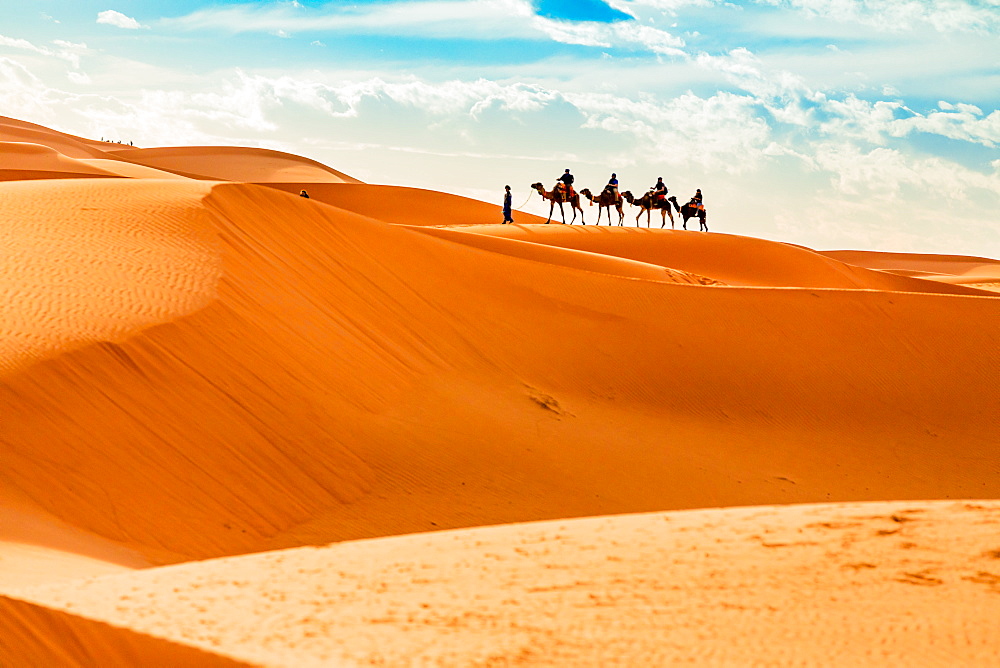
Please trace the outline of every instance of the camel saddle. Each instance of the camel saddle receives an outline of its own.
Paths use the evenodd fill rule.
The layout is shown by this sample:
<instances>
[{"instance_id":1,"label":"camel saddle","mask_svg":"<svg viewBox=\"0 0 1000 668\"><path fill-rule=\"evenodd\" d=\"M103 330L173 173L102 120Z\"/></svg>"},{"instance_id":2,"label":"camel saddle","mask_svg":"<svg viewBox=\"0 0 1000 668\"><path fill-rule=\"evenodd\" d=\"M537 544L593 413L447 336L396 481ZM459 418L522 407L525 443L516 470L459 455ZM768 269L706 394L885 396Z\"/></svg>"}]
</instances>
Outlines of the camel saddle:
<instances>
[{"instance_id":1,"label":"camel saddle","mask_svg":"<svg viewBox=\"0 0 1000 668\"><path fill-rule=\"evenodd\" d=\"M555 187L555 191L559 194L560 201L567 202L575 196L575 191L571 185L568 185L563 182L558 182Z\"/></svg>"}]
</instances>

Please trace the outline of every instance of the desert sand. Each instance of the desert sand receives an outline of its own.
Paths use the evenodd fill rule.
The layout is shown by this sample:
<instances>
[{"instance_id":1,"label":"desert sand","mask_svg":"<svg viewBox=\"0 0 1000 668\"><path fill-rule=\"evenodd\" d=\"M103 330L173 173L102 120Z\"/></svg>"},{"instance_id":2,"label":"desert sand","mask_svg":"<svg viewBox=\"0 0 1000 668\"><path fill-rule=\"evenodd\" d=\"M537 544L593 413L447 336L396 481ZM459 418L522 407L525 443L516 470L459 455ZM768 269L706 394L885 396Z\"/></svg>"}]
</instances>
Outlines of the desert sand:
<instances>
[{"instance_id":1,"label":"desert sand","mask_svg":"<svg viewBox=\"0 0 1000 668\"><path fill-rule=\"evenodd\" d=\"M275 151L232 147L139 148L79 138L12 118L0 123L0 665L717 665L1000 664L993 620L1000 607L1000 401L1000 260L959 256L824 250L718 232L559 225L519 212L516 225L500 225L499 206L441 192L367 184L309 159Z\"/></svg>"}]
</instances>

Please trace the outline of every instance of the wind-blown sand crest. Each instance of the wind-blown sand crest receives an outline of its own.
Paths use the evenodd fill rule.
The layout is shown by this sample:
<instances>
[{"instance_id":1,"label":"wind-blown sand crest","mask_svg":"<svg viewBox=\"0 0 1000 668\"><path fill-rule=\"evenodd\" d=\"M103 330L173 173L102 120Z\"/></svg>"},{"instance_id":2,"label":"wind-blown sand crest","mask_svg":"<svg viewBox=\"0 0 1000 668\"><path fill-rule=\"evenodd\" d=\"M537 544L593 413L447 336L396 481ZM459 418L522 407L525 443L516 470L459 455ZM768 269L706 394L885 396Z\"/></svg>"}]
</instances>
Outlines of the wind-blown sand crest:
<instances>
[{"instance_id":1,"label":"wind-blown sand crest","mask_svg":"<svg viewBox=\"0 0 1000 668\"><path fill-rule=\"evenodd\" d=\"M25 584L53 583L43 604L72 609L72 579L103 574L102 582L161 582L154 597L179 600L164 583L203 564L164 568L164 564L364 538L511 523L508 532L528 531L516 523L667 510L824 502L998 498L1000 298L989 289L1000 263L991 259L827 251L732 235L674 230L521 224L501 227L499 207L445 193L364 184L311 160L272 151L207 147L139 149L69 137L9 119L0 124L0 140L41 146L7 154L1 168L77 176L0 182L0 412L0 557L25 573ZM566 629L531 635L529 659L565 656L600 663L598 655L560 649ZM129 609L92 618L183 645L193 638L143 626L144 613ZM426 534L405 545L446 573L449 534ZM262 660L223 645L222 655L277 665L313 660L279 639ZM18 625L7 661L27 660L47 626ZM647 520L611 518L573 524L582 541ZM63 627L119 649L116 632L95 632L82 618L60 617ZM938 531L948 534L950 513L991 521L993 510L979 515L931 503ZM703 510L705 521L738 533L743 511ZM483 660L487 654L456 652L433 659L450 666ZM76 645L72 661L101 662L103 649ZM386 657L411 648L408 627L397 631ZM772 510L774 522L794 524L807 507ZM266 554L241 561L265 583ZM553 575L537 563L529 577L545 588ZM217 630L228 625L226 611L204 617ZM861 579L859 599L885 592ZM372 573L388 559L372 547ZM974 618L962 617L963 628L978 639ZM789 662L807 650L790 640ZM610 600L606 614L633 615ZM43 607L20 619L49 619ZM438 595L460 585L438 580ZM473 545L468 558L489 559ZM944 598L928 593L927 610ZM17 579L0 578L0 594ZM83 167L107 174L81 177Z\"/></svg>"}]
</instances>

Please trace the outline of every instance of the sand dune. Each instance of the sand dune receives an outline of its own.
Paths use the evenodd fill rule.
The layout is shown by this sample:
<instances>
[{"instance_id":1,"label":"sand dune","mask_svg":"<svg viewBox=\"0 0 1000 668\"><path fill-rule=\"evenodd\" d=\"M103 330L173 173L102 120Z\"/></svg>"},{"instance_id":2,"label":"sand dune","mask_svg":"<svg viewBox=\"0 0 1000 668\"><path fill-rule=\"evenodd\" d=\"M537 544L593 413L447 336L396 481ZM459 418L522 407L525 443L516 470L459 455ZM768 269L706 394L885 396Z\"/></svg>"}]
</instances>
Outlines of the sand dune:
<instances>
[{"instance_id":1,"label":"sand dune","mask_svg":"<svg viewBox=\"0 0 1000 668\"><path fill-rule=\"evenodd\" d=\"M91 666L98 665L139 666L160 665L205 667L230 667L251 665L218 654L133 631L129 629L89 619L0 595L0 626L4 641L0 646L0 663L13 666Z\"/></svg>"},{"instance_id":2,"label":"sand dune","mask_svg":"<svg viewBox=\"0 0 1000 668\"><path fill-rule=\"evenodd\" d=\"M32 583L53 582L44 605L84 603L67 580L105 573L130 583L200 572L202 563L168 568L163 564L355 539L488 525L668 510L837 501L997 498L1000 433L1000 298L987 290L1000 262L987 259L814 250L746 237L670 230L521 224L502 227L497 206L444 193L366 184L307 159L266 150L205 147L115 150L18 122L0 124L0 139L42 146L9 153L10 169L79 164L117 177L0 181L0 416L0 559ZM67 661L101 663L102 651L123 652L114 632L94 631L88 620L33 606L17 637L45 639L53 653L77 642L55 638L52 623L87 634ZM428 534L405 544L445 569L450 534ZM93 615L133 632L158 634L133 613ZM309 660L282 641L264 663L280 665ZM732 532L742 511L720 511L712 523ZM774 522L793 525L807 508L775 511ZM963 530L934 507L940 535ZM481 655L458 652L439 661L460 666ZM881 585L864 580L858 597L882 595ZM600 520L617 531L647 519ZM624 621L632 608L610 605L607 614ZM10 658L38 656L32 640ZM960 628L979 634L974 618L960 616ZM572 631L551 627L548 637L574 638ZM228 623L222 613L210 622L222 634ZM385 565L372 547L371 573ZM927 609L948 599L936 588ZM404 636L387 653L409 651ZM595 654L569 653L585 662L600 662ZM896 622L884 633L909 636ZM224 655L256 661L228 648Z\"/></svg>"},{"instance_id":3,"label":"sand dune","mask_svg":"<svg viewBox=\"0 0 1000 668\"><path fill-rule=\"evenodd\" d=\"M1000 262L985 258L939 255L892 253L877 253L861 251L825 251L823 255L855 265L884 271L905 276L914 276L943 283L957 285L966 285L981 290L1000 291Z\"/></svg>"},{"instance_id":4,"label":"sand dune","mask_svg":"<svg viewBox=\"0 0 1000 668\"><path fill-rule=\"evenodd\" d=\"M992 665L996 660L995 618L1000 612L1000 557L996 535L1000 503L906 502L718 509L521 524L380 539L224 559L22 591L17 595L84 620L125 621L130 629L177 643L220 653L255 665L286 666L444 665L627 666L678 665ZM108 627L101 639L110 647L122 645L131 636ZM94 656L83 646L76 657L81 663Z\"/></svg>"},{"instance_id":5,"label":"sand dune","mask_svg":"<svg viewBox=\"0 0 1000 668\"><path fill-rule=\"evenodd\" d=\"M113 177L117 174L81 160L68 157L48 146L23 142L0 142L0 181L54 178Z\"/></svg>"},{"instance_id":6,"label":"sand dune","mask_svg":"<svg viewBox=\"0 0 1000 668\"><path fill-rule=\"evenodd\" d=\"M325 183L359 183L356 179L314 161L274 150L236 147L181 147L120 150L114 154L120 159L150 167L193 177L214 180L279 183L303 181Z\"/></svg>"},{"instance_id":7,"label":"sand dune","mask_svg":"<svg viewBox=\"0 0 1000 668\"><path fill-rule=\"evenodd\" d=\"M862 256L847 254L844 260L837 260L838 255L813 251L800 246L726 234L692 234L687 231L605 227L566 227L494 226L464 229L466 231L531 241L537 243L602 253L689 271L701 275L710 276L734 286L803 287L923 292L938 292L946 294L984 294L974 289L943 285L879 271L884 267L849 262ZM983 265L1000 274L1000 262L985 260Z\"/></svg>"},{"instance_id":8,"label":"sand dune","mask_svg":"<svg viewBox=\"0 0 1000 668\"><path fill-rule=\"evenodd\" d=\"M113 147L110 143L82 138L53 130L33 123L0 116L0 141L36 144L50 147L67 158L73 159L102 158ZM3 164L3 168L8 168L7 164ZM6 163L7 158L2 158Z\"/></svg>"},{"instance_id":9,"label":"sand dune","mask_svg":"<svg viewBox=\"0 0 1000 668\"><path fill-rule=\"evenodd\" d=\"M476 200L447 193L407 187L393 187L356 183L340 184L318 183L282 183L273 182L261 184L298 194L304 188L310 198L384 222L417 226L494 225L502 220L501 207ZM517 219L528 224L544 223L546 219L530 214L518 212Z\"/></svg>"}]
</instances>

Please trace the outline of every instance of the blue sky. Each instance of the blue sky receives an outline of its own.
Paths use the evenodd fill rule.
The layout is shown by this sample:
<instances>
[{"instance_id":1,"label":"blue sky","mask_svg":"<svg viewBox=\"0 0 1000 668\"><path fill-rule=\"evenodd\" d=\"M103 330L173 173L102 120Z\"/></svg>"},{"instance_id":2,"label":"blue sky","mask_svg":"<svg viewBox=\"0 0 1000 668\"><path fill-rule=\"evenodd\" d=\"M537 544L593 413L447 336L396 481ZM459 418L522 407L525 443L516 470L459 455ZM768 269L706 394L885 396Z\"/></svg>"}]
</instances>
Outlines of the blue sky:
<instances>
[{"instance_id":1,"label":"blue sky","mask_svg":"<svg viewBox=\"0 0 1000 668\"><path fill-rule=\"evenodd\" d=\"M404 0L377 2L252 2L25 0L5 6L0 32L0 113L83 136L119 138L143 146L214 144L262 146L308 156L366 181L444 190L500 204L503 185L509 183L520 206L534 181L551 182L568 166L581 187L599 188L617 171L623 188L641 192L660 176L681 199L702 188L713 230L771 238L823 249L851 248L1000 256L1000 0L760 0L740 2L709 0ZM525 210L542 211L540 200L530 200Z\"/></svg>"}]
</instances>

